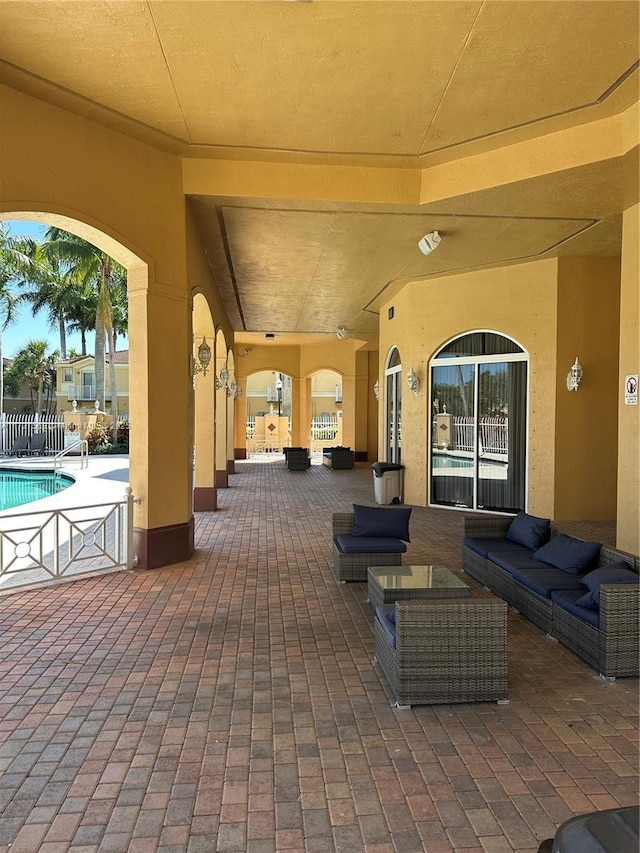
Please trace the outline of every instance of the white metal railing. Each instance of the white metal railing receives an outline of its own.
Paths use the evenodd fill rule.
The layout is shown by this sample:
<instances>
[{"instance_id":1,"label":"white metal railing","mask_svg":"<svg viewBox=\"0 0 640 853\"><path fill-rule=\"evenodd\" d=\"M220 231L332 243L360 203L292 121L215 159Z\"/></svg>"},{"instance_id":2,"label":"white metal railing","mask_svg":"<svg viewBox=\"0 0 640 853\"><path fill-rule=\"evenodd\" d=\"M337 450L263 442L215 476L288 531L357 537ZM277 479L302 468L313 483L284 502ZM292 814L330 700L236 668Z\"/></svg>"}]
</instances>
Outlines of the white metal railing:
<instances>
[{"instance_id":1,"label":"white metal railing","mask_svg":"<svg viewBox=\"0 0 640 853\"><path fill-rule=\"evenodd\" d=\"M492 453L506 455L508 451L509 436L508 431L508 417L487 416L480 418L478 426L478 438L479 452ZM476 425L474 416L451 416L451 449L469 452L474 452L476 437ZM438 432L435 419L434 418L432 433L434 446L438 445Z\"/></svg>"},{"instance_id":2,"label":"white metal railing","mask_svg":"<svg viewBox=\"0 0 640 853\"><path fill-rule=\"evenodd\" d=\"M339 429L339 421L337 417L321 417L315 416L311 422L311 436L312 442L319 441L333 441L337 436Z\"/></svg>"},{"instance_id":3,"label":"white metal railing","mask_svg":"<svg viewBox=\"0 0 640 853\"><path fill-rule=\"evenodd\" d=\"M127 487L123 499L100 504L15 514L0 515L0 591L60 579L73 579L101 572L132 569L135 561L133 550L133 498L131 489Z\"/></svg>"},{"instance_id":4,"label":"white metal railing","mask_svg":"<svg viewBox=\"0 0 640 853\"><path fill-rule=\"evenodd\" d=\"M78 441L59 452L53 457L54 467L54 474L59 469L62 459L70 457L72 455L79 456L81 469L88 467L88 441L84 439Z\"/></svg>"},{"instance_id":5,"label":"white metal railing","mask_svg":"<svg viewBox=\"0 0 640 853\"><path fill-rule=\"evenodd\" d=\"M83 384L81 385L68 385L66 389L66 395L68 401L76 400L81 401L94 401L96 398L96 388L95 384ZM111 400L111 388L105 383L104 395L106 400Z\"/></svg>"},{"instance_id":6,"label":"white metal railing","mask_svg":"<svg viewBox=\"0 0 640 853\"><path fill-rule=\"evenodd\" d=\"M56 453L64 448L64 418L60 415L14 414L1 413L0 418L0 450L4 455L9 451L20 436L26 435L31 436L35 433L44 433L46 437L46 451Z\"/></svg>"}]
</instances>

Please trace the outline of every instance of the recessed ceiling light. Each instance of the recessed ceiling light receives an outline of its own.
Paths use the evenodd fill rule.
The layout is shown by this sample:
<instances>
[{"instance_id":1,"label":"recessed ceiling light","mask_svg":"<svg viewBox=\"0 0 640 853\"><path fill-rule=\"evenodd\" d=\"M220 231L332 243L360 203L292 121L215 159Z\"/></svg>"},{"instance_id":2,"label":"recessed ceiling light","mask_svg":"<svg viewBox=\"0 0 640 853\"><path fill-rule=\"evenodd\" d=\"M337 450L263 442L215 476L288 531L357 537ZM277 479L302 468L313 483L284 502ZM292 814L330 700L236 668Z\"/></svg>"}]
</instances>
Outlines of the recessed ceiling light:
<instances>
[{"instance_id":1,"label":"recessed ceiling light","mask_svg":"<svg viewBox=\"0 0 640 853\"><path fill-rule=\"evenodd\" d=\"M266 333L265 335L265 339L269 340L273 340L275 338L275 334L273 333Z\"/></svg>"}]
</instances>

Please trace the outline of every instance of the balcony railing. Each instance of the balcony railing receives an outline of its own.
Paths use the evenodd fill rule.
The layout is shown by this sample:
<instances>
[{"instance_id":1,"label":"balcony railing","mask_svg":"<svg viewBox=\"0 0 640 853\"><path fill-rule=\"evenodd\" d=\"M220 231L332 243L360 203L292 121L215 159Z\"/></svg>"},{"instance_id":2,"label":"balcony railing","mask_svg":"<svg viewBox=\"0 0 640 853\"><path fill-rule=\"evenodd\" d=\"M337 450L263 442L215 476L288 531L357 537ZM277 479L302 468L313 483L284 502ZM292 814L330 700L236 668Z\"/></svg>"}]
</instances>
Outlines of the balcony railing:
<instances>
[{"instance_id":1,"label":"balcony railing","mask_svg":"<svg viewBox=\"0 0 640 853\"><path fill-rule=\"evenodd\" d=\"M79 402L89 401L93 402L96 398L96 386L93 384L85 384L81 385L68 385L66 391L67 400L71 401L75 400ZM105 384L105 400L111 400L111 389Z\"/></svg>"}]
</instances>

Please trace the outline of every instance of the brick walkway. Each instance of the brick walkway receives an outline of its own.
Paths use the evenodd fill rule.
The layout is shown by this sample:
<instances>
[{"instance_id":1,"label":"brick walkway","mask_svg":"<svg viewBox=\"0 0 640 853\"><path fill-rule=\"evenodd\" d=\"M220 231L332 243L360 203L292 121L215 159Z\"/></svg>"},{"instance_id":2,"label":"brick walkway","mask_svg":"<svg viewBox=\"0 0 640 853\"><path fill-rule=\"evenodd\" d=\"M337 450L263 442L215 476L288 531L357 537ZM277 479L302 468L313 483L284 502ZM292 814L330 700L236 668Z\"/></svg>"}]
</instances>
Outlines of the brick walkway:
<instances>
[{"instance_id":1,"label":"brick walkway","mask_svg":"<svg viewBox=\"0 0 640 853\"><path fill-rule=\"evenodd\" d=\"M0 597L0 853L108 853L271 853L275 851L398 853L459 851L532 852L572 814L637 802L637 679L603 683L589 668L518 615L509 614L510 705L427 706L400 711L392 708L386 684L372 664L372 619L363 584L338 585L331 571L330 518L332 510L349 509L353 501L373 504L372 474L368 464L343 472L315 466L304 472L285 472L283 462L239 464L228 489L219 493L220 512L197 516L197 550L190 562L151 572L123 573ZM414 507L411 525L413 539L406 561L445 563L460 570L461 515ZM573 525L573 531L611 541L612 525Z\"/></svg>"}]
</instances>

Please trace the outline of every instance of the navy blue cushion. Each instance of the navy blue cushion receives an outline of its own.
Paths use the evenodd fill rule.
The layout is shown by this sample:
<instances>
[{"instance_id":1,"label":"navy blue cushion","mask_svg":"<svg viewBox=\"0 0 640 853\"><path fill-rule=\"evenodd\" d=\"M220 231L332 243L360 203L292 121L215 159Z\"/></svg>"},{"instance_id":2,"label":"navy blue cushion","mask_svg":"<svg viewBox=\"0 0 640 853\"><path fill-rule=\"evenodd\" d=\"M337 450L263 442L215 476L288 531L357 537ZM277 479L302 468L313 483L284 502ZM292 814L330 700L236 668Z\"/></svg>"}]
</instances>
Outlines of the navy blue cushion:
<instances>
[{"instance_id":1,"label":"navy blue cushion","mask_svg":"<svg viewBox=\"0 0 640 853\"><path fill-rule=\"evenodd\" d=\"M548 540L550 531L550 519L533 516L521 511L516 516L511 523L507 532L506 537L510 540L531 550L535 550Z\"/></svg>"},{"instance_id":2,"label":"navy blue cushion","mask_svg":"<svg viewBox=\"0 0 640 853\"><path fill-rule=\"evenodd\" d=\"M581 593L577 590L557 590L552 593L551 597L554 604L562 608L578 618L596 628L599 628L599 612L597 609L580 605Z\"/></svg>"},{"instance_id":3,"label":"navy blue cushion","mask_svg":"<svg viewBox=\"0 0 640 853\"><path fill-rule=\"evenodd\" d=\"M410 542L409 529L409 519L412 511L412 507L372 507L353 504L354 522L352 533L355 536L393 538Z\"/></svg>"},{"instance_id":4,"label":"navy blue cushion","mask_svg":"<svg viewBox=\"0 0 640 853\"><path fill-rule=\"evenodd\" d=\"M387 637L393 648L396 647L395 612L395 604L378 604L376 607L376 618L383 629Z\"/></svg>"},{"instance_id":5,"label":"navy blue cushion","mask_svg":"<svg viewBox=\"0 0 640 853\"><path fill-rule=\"evenodd\" d=\"M519 552L529 555L531 554L531 550L517 544L512 541L505 538L494 538L468 537L464 539L464 545L481 556L486 558L489 552L509 551L514 552Z\"/></svg>"},{"instance_id":6,"label":"navy blue cushion","mask_svg":"<svg viewBox=\"0 0 640 853\"><path fill-rule=\"evenodd\" d=\"M640 582L640 576L630 569L624 561L618 561L618 562L599 568L589 573L581 578L582 584L587 587L588 592L584 593L579 603L584 607L591 607L598 609L600 605L600 588L601 584L606 583L627 584Z\"/></svg>"},{"instance_id":7,"label":"navy blue cushion","mask_svg":"<svg viewBox=\"0 0 640 853\"><path fill-rule=\"evenodd\" d=\"M382 537L375 537L355 536L348 534L341 534L336 537L337 545L343 553L359 554L376 553L404 553L407 549L406 545L398 539Z\"/></svg>"},{"instance_id":8,"label":"navy blue cushion","mask_svg":"<svg viewBox=\"0 0 640 853\"><path fill-rule=\"evenodd\" d=\"M579 579L558 569L549 567L526 569L513 572L513 579L545 598L550 598L553 590L572 589L579 591L584 591Z\"/></svg>"},{"instance_id":9,"label":"navy blue cushion","mask_svg":"<svg viewBox=\"0 0 640 853\"><path fill-rule=\"evenodd\" d=\"M543 566L532 559L531 551L522 548L520 551L512 550L513 551L503 550L495 552L491 550L488 555L489 560L498 566L511 574L518 570L525 569L539 569Z\"/></svg>"},{"instance_id":10,"label":"navy blue cushion","mask_svg":"<svg viewBox=\"0 0 640 853\"><path fill-rule=\"evenodd\" d=\"M601 544L597 542L586 542L564 534L559 534L551 539L548 543L537 550L533 555L534 559L555 567L569 574L575 575L582 573L598 559Z\"/></svg>"}]
</instances>

